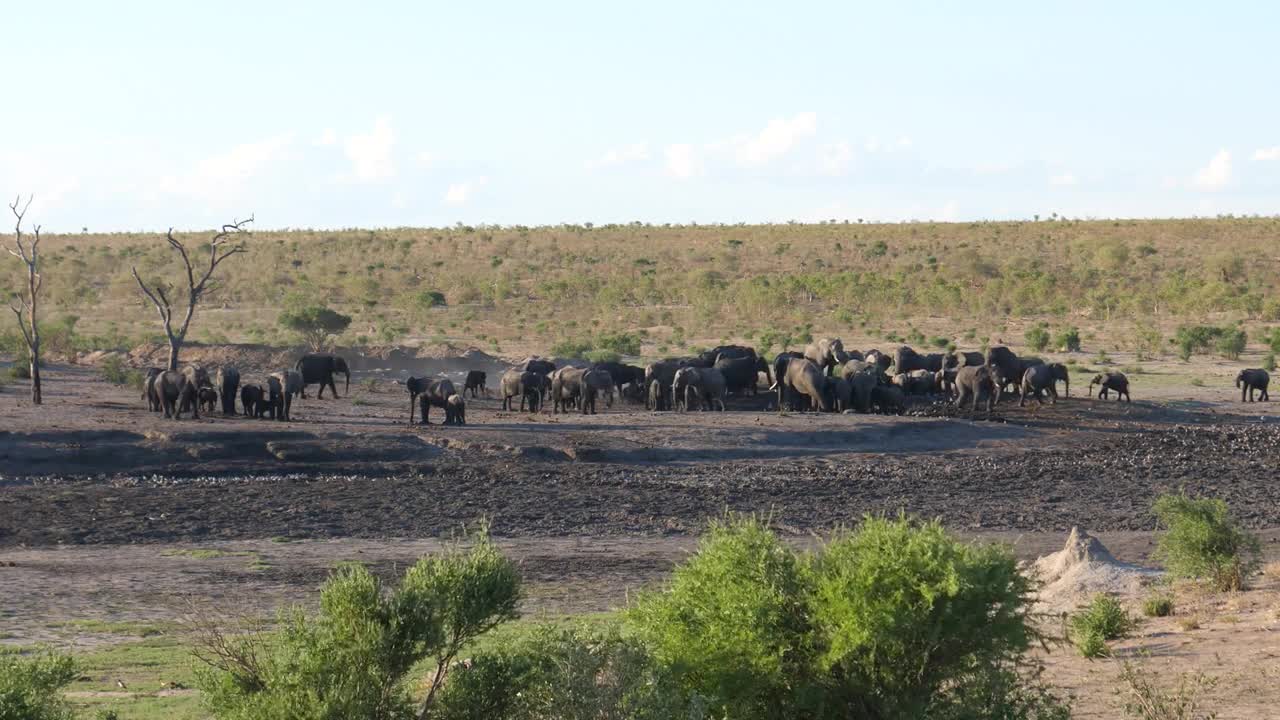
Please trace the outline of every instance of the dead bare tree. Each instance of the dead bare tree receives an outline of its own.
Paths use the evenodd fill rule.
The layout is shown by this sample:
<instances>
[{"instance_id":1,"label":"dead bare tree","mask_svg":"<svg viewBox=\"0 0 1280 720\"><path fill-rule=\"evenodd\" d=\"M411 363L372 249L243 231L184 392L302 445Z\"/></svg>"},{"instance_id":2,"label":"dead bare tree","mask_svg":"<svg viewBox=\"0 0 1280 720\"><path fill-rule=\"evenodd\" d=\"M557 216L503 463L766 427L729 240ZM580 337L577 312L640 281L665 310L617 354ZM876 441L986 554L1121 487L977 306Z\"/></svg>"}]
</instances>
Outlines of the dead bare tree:
<instances>
[{"instance_id":1,"label":"dead bare tree","mask_svg":"<svg viewBox=\"0 0 1280 720\"><path fill-rule=\"evenodd\" d=\"M143 293L155 306L161 318L169 344L168 370L177 370L179 352L185 340L196 306L205 295L215 292L219 285L209 282L218 265L232 255L245 252L246 245L237 239L240 234L246 232L244 226L255 221L252 217L223 225L209 242L209 263L198 280L191 255L185 245L174 237L172 227L168 231L166 237L168 244L179 253L185 267L187 284L187 304L181 325L175 332L174 325L174 308L166 291L166 284L158 282L149 288L139 275L135 267L131 268L133 275Z\"/></svg>"},{"instance_id":2,"label":"dead bare tree","mask_svg":"<svg viewBox=\"0 0 1280 720\"><path fill-rule=\"evenodd\" d=\"M6 248L8 252L23 261L27 267L27 284L26 295L18 294L18 305L10 303L9 307L15 315L28 349L31 383L31 400L34 405L40 405L42 401L40 370L40 336L36 317L38 297L42 284L42 277L39 271L38 247L40 240L40 225L35 225L32 238L29 244L23 240L22 222L34 196L29 197L25 205L21 205L20 195L9 206L16 219L14 249Z\"/></svg>"}]
</instances>

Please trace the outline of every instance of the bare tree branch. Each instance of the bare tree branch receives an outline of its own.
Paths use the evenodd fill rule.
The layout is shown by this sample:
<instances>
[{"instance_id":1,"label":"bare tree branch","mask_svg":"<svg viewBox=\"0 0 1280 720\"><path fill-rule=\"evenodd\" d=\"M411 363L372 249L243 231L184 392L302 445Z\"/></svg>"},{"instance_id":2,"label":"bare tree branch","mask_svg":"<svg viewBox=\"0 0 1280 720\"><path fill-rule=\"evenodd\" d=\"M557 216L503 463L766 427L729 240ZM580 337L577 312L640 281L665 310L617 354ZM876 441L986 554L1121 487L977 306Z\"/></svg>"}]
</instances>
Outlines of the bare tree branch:
<instances>
[{"instance_id":1,"label":"bare tree branch","mask_svg":"<svg viewBox=\"0 0 1280 720\"><path fill-rule=\"evenodd\" d=\"M29 245L23 240L22 224L35 195L29 196L27 202L22 204L20 195L8 206L15 218L14 241L15 249L5 248L9 253L23 261L27 270L27 281L26 296L19 295L20 307L9 304L16 317L29 351L32 403L39 406L42 402L40 371L40 339L37 317L38 296L43 284L43 277L38 268L39 259L38 248L41 237L41 225L34 226L34 236Z\"/></svg>"}]
</instances>

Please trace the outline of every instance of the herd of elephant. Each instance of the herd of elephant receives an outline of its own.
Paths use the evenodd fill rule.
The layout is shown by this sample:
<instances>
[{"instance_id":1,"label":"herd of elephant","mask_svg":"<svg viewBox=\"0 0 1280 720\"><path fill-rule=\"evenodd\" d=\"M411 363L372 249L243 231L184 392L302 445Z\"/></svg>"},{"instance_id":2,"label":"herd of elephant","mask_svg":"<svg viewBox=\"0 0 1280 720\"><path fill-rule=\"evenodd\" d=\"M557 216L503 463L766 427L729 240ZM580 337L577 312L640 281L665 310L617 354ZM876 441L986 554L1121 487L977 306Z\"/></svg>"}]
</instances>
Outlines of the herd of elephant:
<instances>
[{"instance_id":1,"label":"herd of elephant","mask_svg":"<svg viewBox=\"0 0 1280 720\"><path fill-rule=\"evenodd\" d=\"M322 397L327 386L337 398L335 375L346 375L346 387L349 391L350 371L344 358L329 354L308 354L300 358L292 368L270 374L260 382L242 382L240 372L234 367L222 367L212 374L201 365L186 365L180 370L147 369L142 395L152 412L163 412L165 418L180 419L184 413L190 412L193 418L198 419L201 411L212 412L220 406L223 415L237 415L236 400L240 399L242 412L247 417L289 420L294 396L306 397L306 386L319 384L318 397Z\"/></svg>"},{"instance_id":2,"label":"herd of elephant","mask_svg":"<svg viewBox=\"0 0 1280 720\"><path fill-rule=\"evenodd\" d=\"M946 395L959 407L967 403L975 412L984 399L989 412L1012 386L1022 406L1030 397L1043 405L1045 394L1056 403L1058 382L1062 382L1069 397L1069 368L1034 357L1020 357L1002 345L986 352L919 353L905 345L890 355L876 350L847 352L840 339L830 338L811 342L803 352L784 351L769 362L749 346L723 345L689 357L666 358L643 367L614 362L598 363L587 368L555 366L551 361L533 356L507 371L501 378L503 410L515 410L515 398L520 398L520 411L537 412L547 398L552 400L554 413L576 409L583 413L595 413L597 398L603 394L610 406L616 393L644 400L647 410L724 409L727 393L757 393L761 373L776 394L778 409L902 413L908 395ZM1118 399L1130 400L1128 378L1121 372L1098 373L1088 387L1101 386L1099 396L1105 398L1114 391Z\"/></svg>"}]
</instances>

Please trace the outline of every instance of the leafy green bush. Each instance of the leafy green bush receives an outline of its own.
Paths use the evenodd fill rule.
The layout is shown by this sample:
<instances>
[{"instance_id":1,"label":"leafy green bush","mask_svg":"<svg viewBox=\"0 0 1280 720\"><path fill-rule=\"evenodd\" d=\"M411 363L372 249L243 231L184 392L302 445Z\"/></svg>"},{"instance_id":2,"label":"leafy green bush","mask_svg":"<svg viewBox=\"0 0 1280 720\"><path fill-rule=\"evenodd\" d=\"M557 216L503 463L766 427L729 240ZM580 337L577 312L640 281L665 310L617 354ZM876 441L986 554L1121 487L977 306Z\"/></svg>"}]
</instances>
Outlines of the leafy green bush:
<instances>
[{"instance_id":1,"label":"leafy green bush","mask_svg":"<svg viewBox=\"0 0 1280 720\"><path fill-rule=\"evenodd\" d=\"M1206 352L1223 333L1223 329L1212 326L1199 325L1195 326L1182 326L1177 329L1174 339L1179 351L1179 357L1184 361L1188 361L1194 352Z\"/></svg>"},{"instance_id":2,"label":"leafy green bush","mask_svg":"<svg viewBox=\"0 0 1280 720\"><path fill-rule=\"evenodd\" d=\"M586 353L592 350L593 346L589 341L577 340L561 340L550 347L549 351L552 356L556 357L573 358L578 359L583 358Z\"/></svg>"},{"instance_id":3,"label":"leafy green bush","mask_svg":"<svg viewBox=\"0 0 1280 720\"><path fill-rule=\"evenodd\" d=\"M363 565L341 566L322 587L319 614L308 618L300 609L282 616L279 633L269 639L256 634L207 636L197 654L208 666L198 678L208 706L217 718L247 720L281 717L398 719L417 716L409 690L409 674L421 663L430 663L423 708L432 705L460 649L497 625L514 617L520 584L515 566L481 533L469 550L455 546L438 555L423 558L405 573L399 587L389 593Z\"/></svg>"},{"instance_id":4,"label":"leafy green bush","mask_svg":"<svg viewBox=\"0 0 1280 720\"><path fill-rule=\"evenodd\" d=\"M63 689L77 678L78 671L72 658L47 651L25 655L0 644L0 720L70 720L75 717L63 696Z\"/></svg>"},{"instance_id":5,"label":"leafy green bush","mask_svg":"<svg viewBox=\"0 0 1280 720\"><path fill-rule=\"evenodd\" d=\"M599 350L609 350L619 354L635 356L640 354L641 350L642 340L639 335L628 333L617 333L615 334L602 334L595 339L594 347Z\"/></svg>"},{"instance_id":6,"label":"leafy green bush","mask_svg":"<svg viewBox=\"0 0 1280 720\"><path fill-rule=\"evenodd\" d=\"M1261 367L1269 372L1275 371L1277 365L1276 360L1276 356L1274 352L1270 352L1265 356Z\"/></svg>"},{"instance_id":7,"label":"leafy green bush","mask_svg":"<svg viewBox=\"0 0 1280 720\"><path fill-rule=\"evenodd\" d=\"M762 353L767 353L775 348L779 351L785 351L795 343L795 341L791 333L784 332L776 330L766 330L760 332L758 338L758 350Z\"/></svg>"},{"instance_id":8,"label":"leafy green bush","mask_svg":"<svg viewBox=\"0 0 1280 720\"><path fill-rule=\"evenodd\" d=\"M1174 610L1174 601L1172 597L1165 593L1156 593L1147 597L1143 602L1143 614L1149 617L1166 617L1172 615Z\"/></svg>"},{"instance_id":9,"label":"leafy green bush","mask_svg":"<svg viewBox=\"0 0 1280 720\"><path fill-rule=\"evenodd\" d=\"M616 362L620 362L623 357L613 350L602 349L604 350L593 350L583 353L583 358L593 363Z\"/></svg>"},{"instance_id":10,"label":"leafy green bush","mask_svg":"<svg viewBox=\"0 0 1280 720\"><path fill-rule=\"evenodd\" d=\"M1038 323L1027 330L1024 335L1025 342L1028 348L1035 352L1042 352L1048 347L1051 338L1047 326L1043 323Z\"/></svg>"},{"instance_id":11,"label":"leafy green bush","mask_svg":"<svg viewBox=\"0 0 1280 720\"><path fill-rule=\"evenodd\" d=\"M1083 655L1092 658L1110 654L1104 642L1124 637L1132 631L1135 622L1116 599L1104 593L1099 593L1094 595L1089 604L1072 615L1069 620L1069 636Z\"/></svg>"},{"instance_id":12,"label":"leafy green bush","mask_svg":"<svg viewBox=\"0 0 1280 720\"><path fill-rule=\"evenodd\" d=\"M854 532L838 537L805 558L787 547L760 521L752 519L714 524L690 560L677 568L666 591L644 594L627 614L627 625L691 698L701 698L714 716L750 719L784 717L839 718L854 716L893 718L1063 717L1064 707L1023 672L1020 659L1034 637L1027 621L1029 585L1006 548L970 546L948 537L939 524L900 519L866 519Z\"/></svg>"},{"instance_id":13,"label":"leafy green bush","mask_svg":"<svg viewBox=\"0 0 1280 720\"><path fill-rule=\"evenodd\" d=\"M1135 329L1134 344L1138 361L1147 360L1160 351L1163 341L1163 337L1158 328L1148 324L1141 324Z\"/></svg>"},{"instance_id":14,"label":"leafy green bush","mask_svg":"<svg viewBox=\"0 0 1280 720\"><path fill-rule=\"evenodd\" d=\"M1237 360L1247 347L1247 333L1242 327L1223 329L1217 341L1217 349L1224 358L1231 360Z\"/></svg>"},{"instance_id":15,"label":"leafy green bush","mask_svg":"<svg viewBox=\"0 0 1280 720\"><path fill-rule=\"evenodd\" d=\"M940 336L930 337L929 344L936 348L945 349L952 346L952 341L948 338Z\"/></svg>"},{"instance_id":16,"label":"leafy green bush","mask_svg":"<svg viewBox=\"0 0 1280 720\"><path fill-rule=\"evenodd\" d=\"M1249 576L1260 564L1261 546L1257 537L1241 528L1236 520L1230 516L1227 504L1219 499L1189 497L1184 494L1166 494L1157 499L1152 510L1166 531L1158 541L1158 554L1172 577L1207 579L1214 588L1223 591L1244 590Z\"/></svg>"},{"instance_id":17,"label":"leafy green bush","mask_svg":"<svg viewBox=\"0 0 1280 720\"><path fill-rule=\"evenodd\" d=\"M1267 345L1271 353L1280 353L1280 328L1271 328L1268 333L1264 335L1264 341Z\"/></svg>"},{"instance_id":18,"label":"leafy green bush","mask_svg":"<svg viewBox=\"0 0 1280 720\"><path fill-rule=\"evenodd\" d=\"M119 356L113 355L108 357L103 361L100 372L104 380L112 384L120 386L130 386L141 391L144 378L143 372L127 366Z\"/></svg>"},{"instance_id":19,"label":"leafy green bush","mask_svg":"<svg viewBox=\"0 0 1280 720\"><path fill-rule=\"evenodd\" d=\"M351 317L322 306L313 305L294 309L287 309L281 313L278 321L281 326L300 335L307 346L314 351L319 351L325 348L331 335L338 335L345 331L352 321Z\"/></svg>"},{"instance_id":20,"label":"leafy green bush","mask_svg":"<svg viewBox=\"0 0 1280 720\"><path fill-rule=\"evenodd\" d=\"M1073 327L1063 328L1054 336L1053 345L1059 352L1080 352L1082 348L1081 340L1078 328Z\"/></svg>"}]
</instances>

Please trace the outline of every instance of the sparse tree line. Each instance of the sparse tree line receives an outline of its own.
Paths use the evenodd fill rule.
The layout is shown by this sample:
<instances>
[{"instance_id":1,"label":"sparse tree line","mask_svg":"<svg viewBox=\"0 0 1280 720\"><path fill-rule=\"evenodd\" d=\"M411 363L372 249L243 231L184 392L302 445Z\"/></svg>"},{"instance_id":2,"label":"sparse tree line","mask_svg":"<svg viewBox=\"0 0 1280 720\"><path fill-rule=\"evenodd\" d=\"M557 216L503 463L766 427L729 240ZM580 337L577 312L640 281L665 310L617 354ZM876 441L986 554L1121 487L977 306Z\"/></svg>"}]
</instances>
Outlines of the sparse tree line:
<instances>
[{"instance_id":1,"label":"sparse tree line","mask_svg":"<svg viewBox=\"0 0 1280 720\"><path fill-rule=\"evenodd\" d=\"M369 720L742 719L933 718L1067 720L1071 702L1046 686L1030 650L1067 641L1088 657L1110 657L1109 641L1128 635L1138 622L1114 596L1097 595L1068 618L1062 638L1044 633L1050 624L1032 614L1037 582L1020 568L1008 547L959 541L934 522L872 516L805 551L795 550L757 517L729 517L712 523L695 551L662 586L638 593L625 610L590 624L516 624L522 591L519 569L483 532L418 561L395 584L385 583L361 564L339 566L321 588L317 611L283 610L272 628L214 609L195 610L184 624L199 666L198 683L205 708L218 720L334 720L356 717ZM1170 581L1187 579L1224 593L1245 589L1259 567L1260 546L1218 500L1176 494L1160 497L1153 508L1162 529L1158 550ZM61 654L0 651L0 720L71 720L62 692L79 674L74 660ZM1159 689L1143 668L1126 662L1119 679L1128 688L1123 711L1135 717L1164 718L1143 711L1175 700L1194 708L1199 697ZM1169 586L1161 586L1141 605L1149 616L1175 613Z\"/></svg>"}]
</instances>

